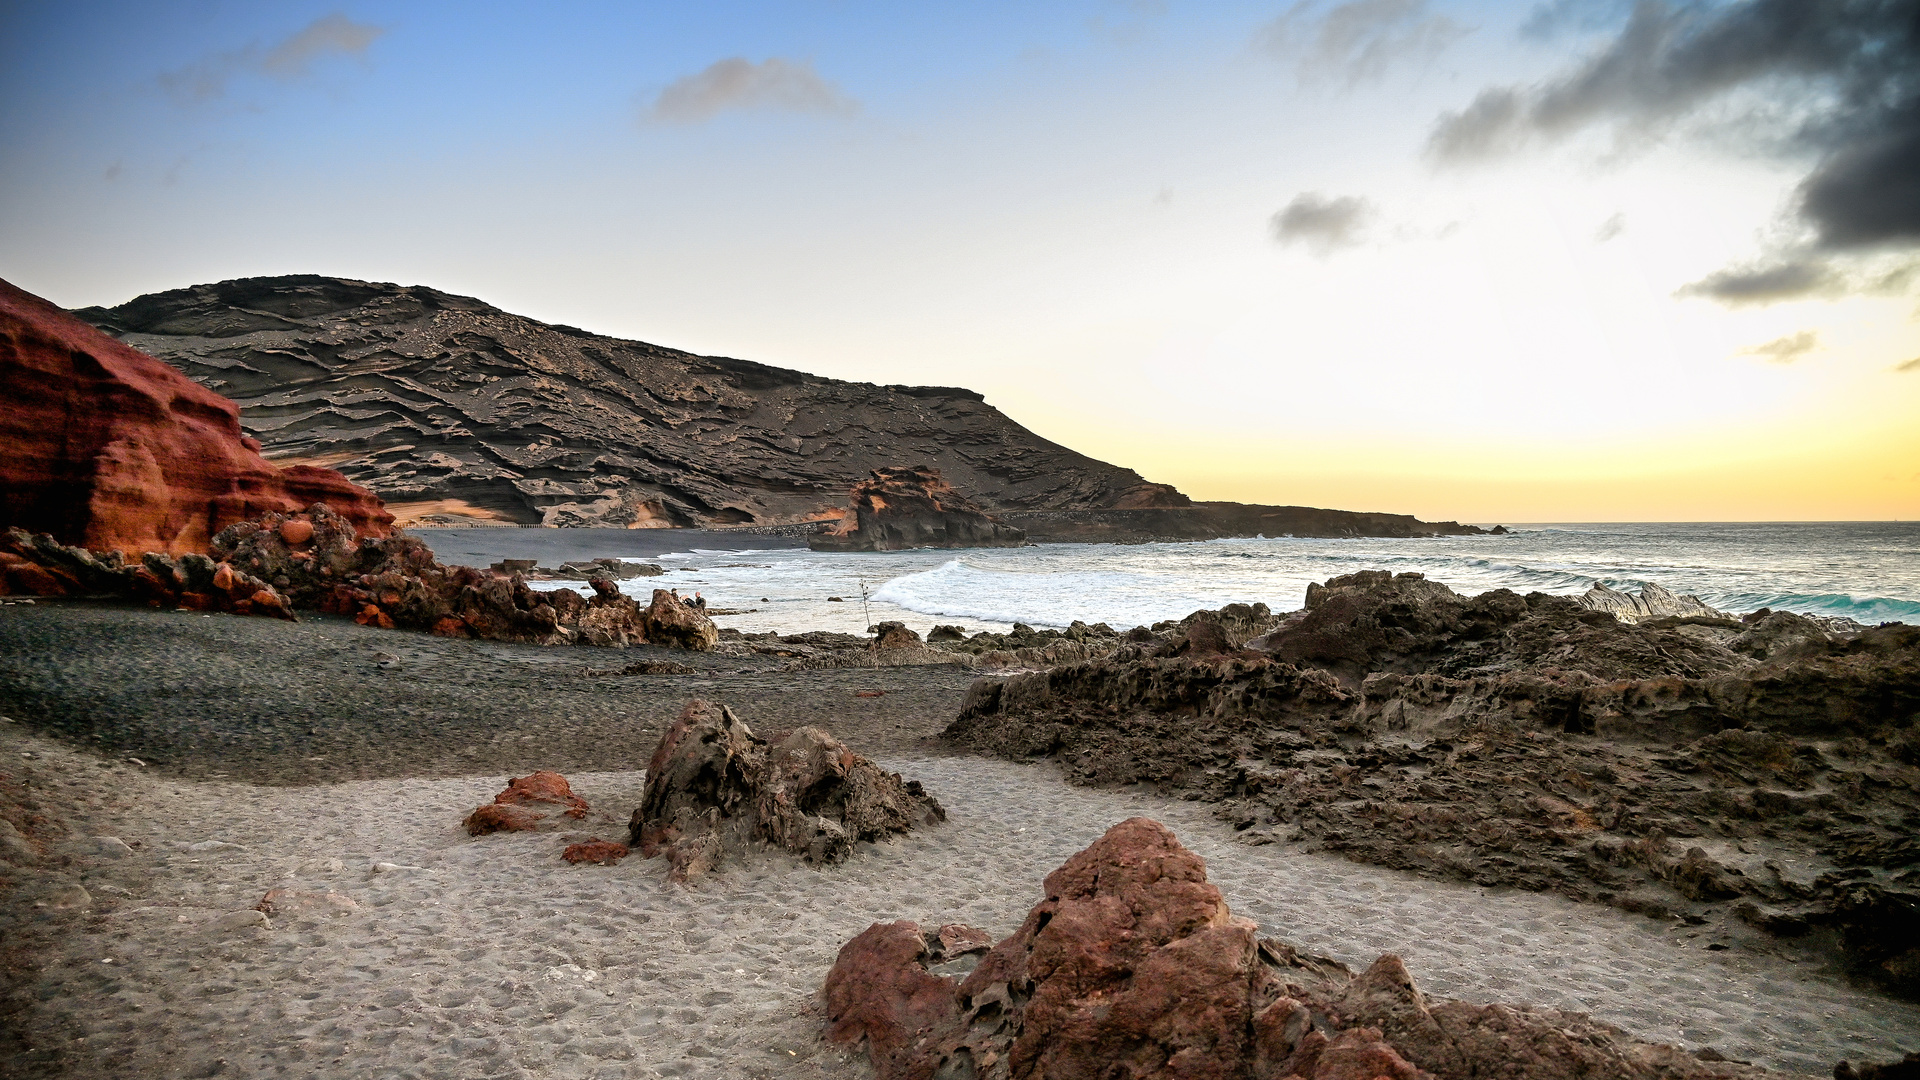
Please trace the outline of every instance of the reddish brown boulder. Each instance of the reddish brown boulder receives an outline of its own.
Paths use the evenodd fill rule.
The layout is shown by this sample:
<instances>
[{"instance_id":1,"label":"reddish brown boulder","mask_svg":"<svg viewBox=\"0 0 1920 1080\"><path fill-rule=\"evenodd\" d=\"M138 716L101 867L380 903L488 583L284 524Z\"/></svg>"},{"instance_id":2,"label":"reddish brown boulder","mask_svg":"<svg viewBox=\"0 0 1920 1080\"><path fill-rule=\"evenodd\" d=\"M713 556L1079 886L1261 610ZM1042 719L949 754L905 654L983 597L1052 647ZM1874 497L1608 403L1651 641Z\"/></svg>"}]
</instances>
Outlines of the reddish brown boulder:
<instances>
[{"instance_id":1,"label":"reddish brown boulder","mask_svg":"<svg viewBox=\"0 0 1920 1080\"><path fill-rule=\"evenodd\" d=\"M1045 879L1045 895L1017 932L995 946L965 976L941 974L940 938L909 922L877 923L844 946L823 988L828 1040L847 1047L865 1043L880 1080L930 1080L937 1076L1071 1080L1228 1080L1455 1080L1491 1076L1525 1080L1759 1080L1765 1070L1634 1042L1623 1032L1573 1013L1425 1000L1395 956L1384 956L1358 979L1337 964L1255 936L1255 924L1232 915L1197 857L1156 822L1139 817L1120 823Z\"/></svg>"},{"instance_id":2,"label":"reddish brown boulder","mask_svg":"<svg viewBox=\"0 0 1920 1080\"><path fill-rule=\"evenodd\" d=\"M509 779L507 788L495 797L494 802L478 808L463 822L469 833L476 836L499 831L531 831L544 828L558 828L567 823L562 818L583 819L590 809L586 801L573 793L564 776L550 771L538 771L525 777Z\"/></svg>"},{"instance_id":3,"label":"reddish brown boulder","mask_svg":"<svg viewBox=\"0 0 1920 1080\"><path fill-rule=\"evenodd\" d=\"M718 630L707 617L684 603L667 590L654 589L649 606L638 615L643 638L649 643L699 651L711 651L718 640Z\"/></svg>"},{"instance_id":4,"label":"reddish brown boulder","mask_svg":"<svg viewBox=\"0 0 1920 1080\"><path fill-rule=\"evenodd\" d=\"M853 483L850 495L852 512L829 530L809 537L809 545L815 550L842 551L878 551L925 547L1005 547L1025 545L1027 536L1022 530L997 522L943 479L937 467L887 468L872 471L870 478Z\"/></svg>"},{"instance_id":5,"label":"reddish brown boulder","mask_svg":"<svg viewBox=\"0 0 1920 1080\"><path fill-rule=\"evenodd\" d=\"M174 555L205 551L213 535L233 523L323 502L333 507L366 536L385 536L393 520L375 496L330 470L301 466L275 468L242 433L236 404L31 294L0 280L0 443L9 450L0 463L0 526L47 532L62 544L135 556L154 551Z\"/></svg>"},{"instance_id":6,"label":"reddish brown boulder","mask_svg":"<svg viewBox=\"0 0 1920 1080\"><path fill-rule=\"evenodd\" d=\"M562 859L575 865L584 862L602 865L613 865L631 853L628 845L616 842L595 839L591 841L569 845L562 853Z\"/></svg>"},{"instance_id":7,"label":"reddish brown boulder","mask_svg":"<svg viewBox=\"0 0 1920 1080\"><path fill-rule=\"evenodd\" d=\"M475 809L462 824L471 835L477 836L500 832L535 831L546 817L522 807L496 804L485 804Z\"/></svg>"},{"instance_id":8,"label":"reddish brown boulder","mask_svg":"<svg viewBox=\"0 0 1920 1080\"><path fill-rule=\"evenodd\" d=\"M767 844L821 863L838 863L847 857L856 842L875 840L945 819L943 808L919 784L885 772L818 727L801 727L773 745L759 738L726 707L694 699L666 732L650 761L642 805L631 816L629 842L649 858L667 854L675 880L693 879L719 867L728 855Z\"/></svg>"}]
</instances>

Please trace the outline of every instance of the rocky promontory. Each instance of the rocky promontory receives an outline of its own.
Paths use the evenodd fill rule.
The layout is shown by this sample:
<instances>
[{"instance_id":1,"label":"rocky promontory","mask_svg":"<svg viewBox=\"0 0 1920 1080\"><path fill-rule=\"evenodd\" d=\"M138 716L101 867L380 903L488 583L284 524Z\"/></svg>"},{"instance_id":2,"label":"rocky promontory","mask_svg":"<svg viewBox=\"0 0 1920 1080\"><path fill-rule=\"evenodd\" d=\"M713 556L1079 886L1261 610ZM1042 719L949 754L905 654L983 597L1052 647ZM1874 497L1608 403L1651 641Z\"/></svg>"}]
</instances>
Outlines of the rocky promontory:
<instances>
[{"instance_id":1,"label":"rocky promontory","mask_svg":"<svg viewBox=\"0 0 1920 1080\"><path fill-rule=\"evenodd\" d=\"M1547 891L1701 926L1720 943L1797 939L1843 960L1857 976L1920 997L1920 627L1892 624L1840 634L1801 615L1762 611L1741 618L1678 616L1623 623L1572 598L1499 590L1467 598L1419 575L1366 571L1309 587L1306 609L1288 615L1209 613L1082 661L975 683L945 739L960 746L1015 758L1050 756L1081 783L1145 784L1217 803L1221 814L1254 843L1289 842L1437 877Z\"/></svg>"}]
</instances>

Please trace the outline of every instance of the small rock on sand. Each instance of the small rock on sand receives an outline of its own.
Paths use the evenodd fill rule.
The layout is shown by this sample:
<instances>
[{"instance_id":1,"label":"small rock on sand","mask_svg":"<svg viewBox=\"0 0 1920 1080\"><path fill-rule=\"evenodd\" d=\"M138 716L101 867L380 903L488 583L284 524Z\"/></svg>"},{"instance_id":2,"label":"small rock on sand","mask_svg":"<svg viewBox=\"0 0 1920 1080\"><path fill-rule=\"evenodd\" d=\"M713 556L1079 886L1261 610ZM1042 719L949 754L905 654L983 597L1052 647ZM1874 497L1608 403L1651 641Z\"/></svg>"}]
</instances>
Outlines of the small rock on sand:
<instances>
[{"instance_id":1,"label":"small rock on sand","mask_svg":"<svg viewBox=\"0 0 1920 1080\"><path fill-rule=\"evenodd\" d=\"M271 924L266 914L258 909L246 909L225 913L214 920L211 929L217 932L232 932L255 928L271 929Z\"/></svg>"}]
</instances>

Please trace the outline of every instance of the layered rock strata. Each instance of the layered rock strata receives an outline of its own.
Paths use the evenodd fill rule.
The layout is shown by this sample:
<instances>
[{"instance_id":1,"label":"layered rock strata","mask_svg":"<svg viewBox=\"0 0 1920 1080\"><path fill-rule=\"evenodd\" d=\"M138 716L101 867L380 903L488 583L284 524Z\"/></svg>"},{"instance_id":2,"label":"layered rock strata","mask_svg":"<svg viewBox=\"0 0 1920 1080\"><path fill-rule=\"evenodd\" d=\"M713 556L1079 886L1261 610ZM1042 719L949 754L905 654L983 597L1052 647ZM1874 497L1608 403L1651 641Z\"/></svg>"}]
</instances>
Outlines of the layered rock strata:
<instances>
[{"instance_id":1,"label":"layered rock strata","mask_svg":"<svg viewBox=\"0 0 1920 1080\"><path fill-rule=\"evenodd\" d=\"M648 858L666 854L673 880L698 878L758 847L773 847L825 865L844 861L855 845L945 820L943 808L920 784L885 772L818 727L805 726L770 740L759 738L724 706L694 699L664 735L649 764L642 805L631 816L629 844Z\"/></svg>"},{"instance_id":2,"label":"layered rock strata","mask_svg":"<svg viewBox=\"0 0 1920 1080\"><path fill-rule=\"evenodd\" d=\"M822 989L830 1042L866 1050L881 1080L931 1080L936 1077L1209 1078L1244 1080L1458 1080L1492 1075L1519 1080L1758 1080L1764 1069L1699 1058L1672 1047L1636 1042L1623 1031L1581 1015L1543 1009L1429 999L1418 990L1398 957L1386 953L1358 977L1337 963L1259 936L1256 923L1234 916L1200 860L1158 822L1135 817L1121 823L1045 878L1044 896L1015 933L980 954L984 935L951 925L930 932L911 922L877 923L844 945Z\"/></svg>"},{"instance_id":3,"label":"layered rock strata","mask_svg":"<svg viewBox=\"0 0 1920 1080\"><path fill-rule=\"evenodd\" d=\"M1307 608L1244 640L1204 620L1094 660L975 683L945 739L965 747L1011 757L1054 756L1077 782L1155 785L1210 800L1253 842L1295 841L1369 862L1482 884L1541 889L1698 924L1722 944L1757 932L1805 939L1813 949L1837 948L1854 973L1912 995L1920 986L1920 628L1894 624L1842 636L1793 614L1769 613L1745 621L1674 617L1627 625L1567 598L1500 590L1469 599L1416 575L1363 572L1309 588Z\"/></svg>"},{"instance_id":4,"label":"layered rock strata","mask_svg":"<svg viewBox=\"0 0 1920 1080\"><path fill-rule=\"evenodd\" d=\"M757 525L839 517L848 486L874 469L909 462L930 464L987 507L1062 508L1185 505L1179 492L1041 439L964 389L849 383L729 358L709 357L542 323L432 289L309 276L243 279L147 295L113 308L88 308L77 314L241 403L244 425L278 463L325 464L381 495L403 522L483 518L533 524L647 527Z\"/></svg>"},{"instance_id":5,"label":"layered rock strata","mask_svg":"<svg viewBox=\"0 0 1920 1080\"><path fill-rule=\"evenodd\" d=\"M211 536L235 522L324 501L366 535L384 535L392 521L376 497L332 470L287 461L282 468L262 458L259 445L243 433L236 404L39 298L0 280L0 446L0 530L15 527L49 534L60 543L137 559L150 551L172 556L204 552Z\"/></svg>"},{"instance_id":6,"label":"layered rock strata","mask_svg":"<svg viewBox=\"0 0 1920 1080\"><path fill-rule=\"evenodd\" d=\"M851 487L851 512L833 527L809 537L809 547L819 551L886 551L928 547L1017 547L1026 543L1025 532L992 520L977 504L952 488L933 467L879 469Z\"/></svg>"}]
</instances>

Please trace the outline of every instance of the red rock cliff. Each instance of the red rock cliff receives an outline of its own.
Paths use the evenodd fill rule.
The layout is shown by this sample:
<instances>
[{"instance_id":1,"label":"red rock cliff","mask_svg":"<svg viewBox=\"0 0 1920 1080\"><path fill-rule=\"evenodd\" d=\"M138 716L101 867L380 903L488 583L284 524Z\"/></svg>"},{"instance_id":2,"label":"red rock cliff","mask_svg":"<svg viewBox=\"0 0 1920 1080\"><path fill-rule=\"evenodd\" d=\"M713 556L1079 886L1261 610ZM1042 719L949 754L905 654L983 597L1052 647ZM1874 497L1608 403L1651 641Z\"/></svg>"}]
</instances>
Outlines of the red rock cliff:
<instances>
[{"instance_id":1,"label":"red rock cliff","mask_svg":"<svg viewBox=\"0 0 1920 1080\"><path fill-rule=\"evenodd\" d=\"M386 536L393 522L378 498L331 470L304 466L276 469L241 432L236 404L68 314L51 303L0 280L0 476L0 530L16 526L89 549L137 555L154 550L172 555L206 551L209 539L228 524L324 502L347 519L362 536Z\"/></svg>"}]
</instances>

